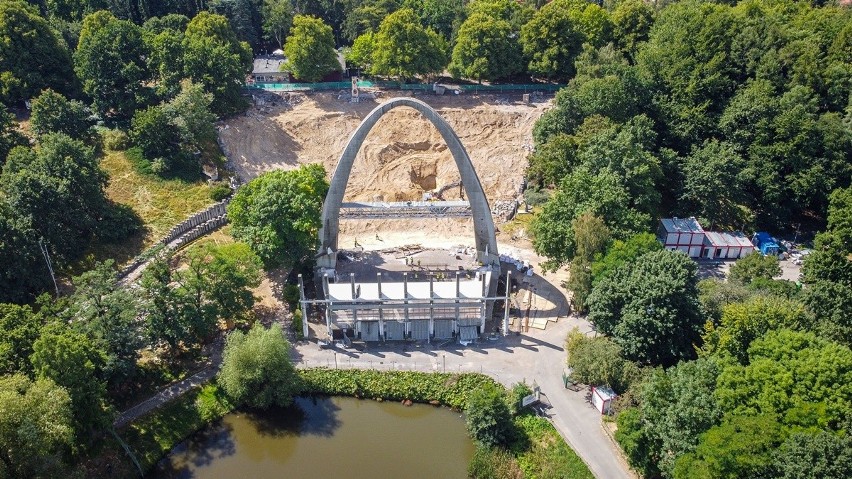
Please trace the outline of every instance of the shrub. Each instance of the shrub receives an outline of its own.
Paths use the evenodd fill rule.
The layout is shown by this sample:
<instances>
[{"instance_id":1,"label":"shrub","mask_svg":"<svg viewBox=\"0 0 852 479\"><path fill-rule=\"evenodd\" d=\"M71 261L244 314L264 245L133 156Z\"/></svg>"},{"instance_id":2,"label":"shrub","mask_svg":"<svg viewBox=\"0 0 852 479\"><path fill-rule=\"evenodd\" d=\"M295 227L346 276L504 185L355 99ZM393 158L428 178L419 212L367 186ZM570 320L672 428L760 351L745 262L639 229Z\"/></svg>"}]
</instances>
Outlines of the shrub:
<instances>
[{"instance_id":1,"label":"shrub","mask_svg":"<svg viewBox=\"0 0 852 479\"><path fill-rule=\"evenodd\" d=\"M304 339L303 330L303 317L301 309L296 309L293 313L293 318L291 324L291 329L295 335L296 339L300 340Z\"/></svg>"},{"instance_id":2,"label":"shrub","mask_svg":"<svg viewBox=\"0 0 852 479\"><path fill-rule=\"evenodd\" d=\"M485 447L493 447L507 445L513 437L513 429L510 412L506 402L505 392L500 386L492 385L477 389L473 391L468 401L465 411L466 421L469 433L473 439Z\"/></svg>"},{"instance_id":3,"label":"shrub","mask_svg":"<svg viewBox=\"0 0 852 479\"><path fill-rule=\"evenodd\" d=\"M214 201L218 202L223 200L230 196L232 192L231 188L229 186L222 184L216 184L210 191L210 198Z\"/></svg>"},{"instance_id":4,"label":"shrub","mask_svg":"<svg viewBox=\"0 0 852 479\"><path fill-rule=\"evenodd\" d=\"M129 144L129 136L123 131L115 129L102 129L100 132L103 142L105 148L115 151L122 151L128 148Z\"/></svg>"}]
</instances>

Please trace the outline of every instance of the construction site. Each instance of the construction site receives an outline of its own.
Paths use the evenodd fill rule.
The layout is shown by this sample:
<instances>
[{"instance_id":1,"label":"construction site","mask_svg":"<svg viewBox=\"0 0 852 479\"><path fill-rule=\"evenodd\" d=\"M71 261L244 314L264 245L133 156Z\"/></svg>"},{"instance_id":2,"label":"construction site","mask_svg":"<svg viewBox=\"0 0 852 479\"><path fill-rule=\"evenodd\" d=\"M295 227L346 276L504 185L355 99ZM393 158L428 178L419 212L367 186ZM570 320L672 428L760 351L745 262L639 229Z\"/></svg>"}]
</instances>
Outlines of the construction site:
<instances>
[{"instance_id":1,"label":"construction site","mask_svg":"<svg viewBox=\"0 0 852 479\"><path fill-rule=\"evenodd\" d=\"M376 91L355 103L339 93L268 93L255 98L255 107L244 116L232 119L221 127L220 139L240 180L247 181L267 170L295 168L306 163L323 163L332 184L325 202L316 277L302 279L312 293L302 294L302 306L312 320L304 322L306 336L323 341L372 343L401 340L437 344L457 341L463 344L531 328L542 329L568 312L558 273L545 280L535 272L539 260L523 235L501 235L499 226L513 217L522 201L526 157L531 149L533 124L549 105L547 100L532 102L528 98L419 95L416 99Z\"/></svg>"}]
</instances>

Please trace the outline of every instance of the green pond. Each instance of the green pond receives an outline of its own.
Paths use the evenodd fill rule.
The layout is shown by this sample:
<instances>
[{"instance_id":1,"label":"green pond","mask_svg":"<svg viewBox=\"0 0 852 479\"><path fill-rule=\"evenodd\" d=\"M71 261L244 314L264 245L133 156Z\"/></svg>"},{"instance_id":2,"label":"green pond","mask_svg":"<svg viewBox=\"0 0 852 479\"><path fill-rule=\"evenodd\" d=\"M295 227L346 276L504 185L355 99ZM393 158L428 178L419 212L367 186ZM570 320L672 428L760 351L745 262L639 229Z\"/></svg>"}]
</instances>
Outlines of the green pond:
<instances>
[{"instance_id":1,"label":"green pond","mask_svg":"<svg viewBox=\"0 0 852 479\"><path fill-rule=\"evenodd\" d=\"M330 398L298 398L293 407L262 412L239 412L231 414L178 446L158 466L150 477L171 478L325 478L370 479L465 478L468 461L473 457L474 445L467 434L462 415L449 409L423 405L404 406L398 403L373 401L334 397Z\"/></svg>"}]
</instances>

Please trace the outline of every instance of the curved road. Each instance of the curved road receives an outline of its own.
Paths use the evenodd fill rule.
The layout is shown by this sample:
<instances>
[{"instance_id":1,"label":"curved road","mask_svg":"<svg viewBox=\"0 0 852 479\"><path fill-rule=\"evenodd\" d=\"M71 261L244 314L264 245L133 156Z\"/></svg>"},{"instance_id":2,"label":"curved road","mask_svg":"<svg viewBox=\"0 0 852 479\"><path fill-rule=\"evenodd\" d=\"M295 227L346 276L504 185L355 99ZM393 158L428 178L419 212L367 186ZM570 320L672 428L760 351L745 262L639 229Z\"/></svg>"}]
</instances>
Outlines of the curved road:
<instances>
[{"instance_id":1,"label":"curved road","mask_svg":"<svg viewBox=\"0 0 852 479\"><path fill-rule=\"evenodd\" d=\"M604 479L634 478L617 447L604 431L599 413L586 401L587 389L576 392L565 389L561 379L566 357L562 345L568 332L575 325L585 332L591 331L590 323L575 317L563 318L556 322L551 322L544 331L531 329L529 333L518 336L513 335L493 341L486 341L464 348L457 344L444 347L418 348L406 345L371 345L364 350L346 349L321 349L314 343L303 343L296 346L296 359L299 367L368 368L383 370L411 370L431 372L481 372L491 376L507 386L521 381L538 385L551 406L548 412L555 427L588 465L595 476Z\"/></svg>"}]
</instances>

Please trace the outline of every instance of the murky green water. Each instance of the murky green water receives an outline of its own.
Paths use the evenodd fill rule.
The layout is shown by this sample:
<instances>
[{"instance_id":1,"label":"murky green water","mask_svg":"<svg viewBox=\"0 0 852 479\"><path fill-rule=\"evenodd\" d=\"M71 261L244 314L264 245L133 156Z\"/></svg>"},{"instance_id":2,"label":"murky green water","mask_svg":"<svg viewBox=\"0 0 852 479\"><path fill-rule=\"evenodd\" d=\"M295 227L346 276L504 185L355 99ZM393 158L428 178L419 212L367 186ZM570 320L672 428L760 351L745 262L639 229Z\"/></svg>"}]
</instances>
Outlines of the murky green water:
<instances>
[{"instance_id":1,"label":"murky green water","mask_svg":"<svg viewBox=\"0 0 852 479\"><path fill-rule=\"evenodd\" d=\"M299 398L295 407L258 414L238 413L228 415L221 422L198 434L174 450L152 476L166 478L287 478L406 479L465 478L467 465L473 454L474 446L467 434L462 416L447 409L423 405L407 407L397 403L368 401L345 398L304 399Z\"/></svg>"}]
</instances>

